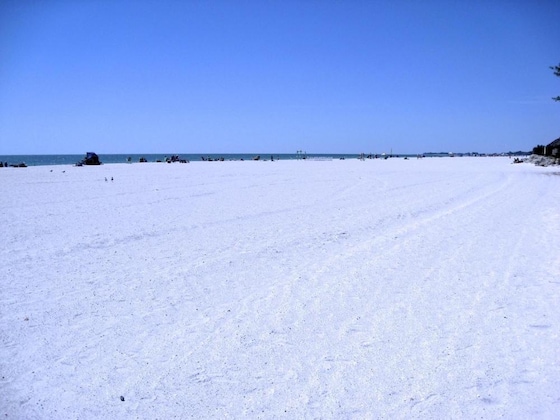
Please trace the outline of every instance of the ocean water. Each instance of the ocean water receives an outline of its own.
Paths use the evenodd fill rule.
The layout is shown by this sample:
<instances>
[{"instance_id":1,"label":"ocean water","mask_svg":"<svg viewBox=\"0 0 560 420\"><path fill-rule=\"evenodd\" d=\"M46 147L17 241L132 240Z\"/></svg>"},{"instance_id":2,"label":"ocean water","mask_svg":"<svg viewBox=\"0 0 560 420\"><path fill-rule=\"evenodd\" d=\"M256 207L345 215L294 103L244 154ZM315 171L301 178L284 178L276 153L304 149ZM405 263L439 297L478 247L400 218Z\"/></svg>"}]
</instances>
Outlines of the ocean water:
<instances>
[{"instance_id":1,"label":"ocean water","mask_svg":"<svg viewBox=\"0 0 560 420\"><path fill-rule=\"evenodd\" d=\"M259 154L185 154L162 153L160 154L98 154L101 162L105 164L130 163L138 163L142 157L149 162L165 161L166 158L176 155L191 162L198 161L209 158L214 161L222 158L229 161L234 160L250 160ZM28 166L63 165L73 165L85 158L85 155L66 154L62 155L0 155L0 161L9 165L24 163ZM355 159L359 158L359 154L308 154L303 155L301 154L260 154L261 159L270 160L272 156L275 160L296 159L300 159L304 156L308 159L313 160L346 159ZM414 156L416 155L393 155L396 157Z\"/></svg>"}]
</instances>

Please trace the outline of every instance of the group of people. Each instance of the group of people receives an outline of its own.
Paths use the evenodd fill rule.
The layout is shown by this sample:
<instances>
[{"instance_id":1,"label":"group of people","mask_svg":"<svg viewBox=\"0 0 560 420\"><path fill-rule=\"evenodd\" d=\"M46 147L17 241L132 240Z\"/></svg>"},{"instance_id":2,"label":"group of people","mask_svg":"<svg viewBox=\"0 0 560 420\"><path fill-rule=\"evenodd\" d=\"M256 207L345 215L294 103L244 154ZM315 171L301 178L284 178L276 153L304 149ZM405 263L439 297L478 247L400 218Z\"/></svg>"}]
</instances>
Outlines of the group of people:
<instances>
[{"instance_id":1,"label":"group of people","mask_svg":"<svg viewBox=\"0 0 560 420\"><path fill-rule=\"evenodd\" d=\"M201 160L204 161L222 161L226 160L223 158L225 157L213 158L209 156L207 157L201 156Z\"/></svg>"},{"instance_id":2,"label":"group of people","mask_svg":"<svg viewBox=\"0 0 560 420\"><path fill-rule=\"evenodd\" d=\"M182 159L177 155L173 155L170 157L165 156L164 161L168 163L178 162L183 163L189 163L189 159ZM139 162L141 163L145 163L149 161L144 157L140 157ZM132 159L131 157L128 157L127 160L128 163L131 163ZM159 160L154 161L158 163L162 162L162 161L158 159Z\"/></svg>"},{"instance_id":3,"label":"group of people","mask_svg":"<svg viewBox=\"0 0 560 420\"><path fill-rule=\"evenodd\" d=\"M23 162L22 162L18 164L13 164L9 165L8 162L0 162L0 167L27 167L27 165Z\"/></svg>"},{"instance_id":4,"label":"group of people","mask_svg":"<svg viewBox=\"0 0 560 420\"><path fill-rule=\"evenodd\" d=\"M179 162L182 163L188 163L190 162L186 159L182 159L178 156L180 155L173 155L170 157L166 157L166 159L165 159L167 163Z\"/></svg>"}]
</instances>

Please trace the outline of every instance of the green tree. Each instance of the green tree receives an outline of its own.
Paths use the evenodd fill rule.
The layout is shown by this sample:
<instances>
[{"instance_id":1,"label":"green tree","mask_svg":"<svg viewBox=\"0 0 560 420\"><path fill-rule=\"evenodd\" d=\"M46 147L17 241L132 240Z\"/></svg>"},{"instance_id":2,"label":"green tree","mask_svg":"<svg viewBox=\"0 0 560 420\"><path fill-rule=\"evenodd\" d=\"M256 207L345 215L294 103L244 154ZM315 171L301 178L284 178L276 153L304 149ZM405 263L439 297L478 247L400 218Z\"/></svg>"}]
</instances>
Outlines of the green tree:
<instances>
[{"instance_id":1,"label":"green tree","mask_svg":"<svg viewBox=\"0 0 560 420\"><path fill-rule=\"evenodd\" d=\"M553 70L555 75L560 77L560 64L556 66L552 66L549 68ZM552 99L556 101L560 101L560 96L559 96L552 98Z\"/></svg>"}]
</instances>

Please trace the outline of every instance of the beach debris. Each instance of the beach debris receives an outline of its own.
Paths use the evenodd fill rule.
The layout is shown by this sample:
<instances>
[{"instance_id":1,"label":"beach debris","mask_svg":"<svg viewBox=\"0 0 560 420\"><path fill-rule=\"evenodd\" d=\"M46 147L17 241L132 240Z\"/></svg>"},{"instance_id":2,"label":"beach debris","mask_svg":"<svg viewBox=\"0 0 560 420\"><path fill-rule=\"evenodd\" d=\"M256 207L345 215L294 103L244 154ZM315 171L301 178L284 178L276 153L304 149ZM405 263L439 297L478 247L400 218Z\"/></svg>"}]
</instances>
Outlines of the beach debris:
<instances>
[{"instance_id":1,"label":"beach debris","mask_svg":"<svg viewBox=\"0 0 560 420\"><path fill-rule=\"evenodd\" d=\"M125 400L124 396L121 395L120 398L120 400L124 402Z\"/></svg>"}]
</instances>

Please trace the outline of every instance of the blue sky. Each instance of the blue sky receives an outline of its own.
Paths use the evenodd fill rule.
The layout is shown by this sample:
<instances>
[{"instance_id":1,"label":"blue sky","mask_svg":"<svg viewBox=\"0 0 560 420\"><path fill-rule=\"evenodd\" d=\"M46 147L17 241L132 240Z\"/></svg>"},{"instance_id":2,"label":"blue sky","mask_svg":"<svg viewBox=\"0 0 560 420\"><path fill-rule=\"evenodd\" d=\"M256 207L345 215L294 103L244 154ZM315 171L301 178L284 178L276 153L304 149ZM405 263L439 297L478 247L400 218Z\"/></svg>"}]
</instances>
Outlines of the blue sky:
<instances>
[{"instance_id":1,"label":"blue sky","mask_svg":"<svg viewBox=\"0 0 560 420\"><path fill-rule=\"evenodd\" d=\"M372 1L108 1L100 0L0 1L0 154L122 153L293 153L300 149L312 153L418 153L431 151L488 152L531 150L536 144L545 144L560 136L560 104L550 98L560 95L560 81L548 67L560 63L560 3L556 1Z\"/></svg>"}]
</instances>

